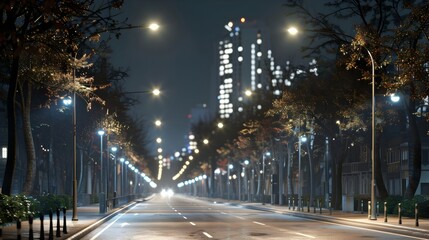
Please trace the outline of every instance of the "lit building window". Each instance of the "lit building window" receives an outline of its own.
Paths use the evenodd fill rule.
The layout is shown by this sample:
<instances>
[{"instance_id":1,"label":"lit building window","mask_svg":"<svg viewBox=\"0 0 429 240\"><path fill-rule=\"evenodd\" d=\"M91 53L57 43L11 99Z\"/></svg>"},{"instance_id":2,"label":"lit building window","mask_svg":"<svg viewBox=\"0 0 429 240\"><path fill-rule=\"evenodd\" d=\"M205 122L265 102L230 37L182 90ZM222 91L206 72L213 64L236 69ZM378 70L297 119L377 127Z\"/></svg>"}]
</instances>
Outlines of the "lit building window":
<instances>
[{"instance_id":1,"label":"lit building window","mask_svg":"<svg viewBox=\"0 0 429 240\"><path fill-rule=\"evenodd\" d=\"M2 156L1 154L2 158L6 159L7 157L7 147L2 147Z\"/></svg>"}]
</instances>

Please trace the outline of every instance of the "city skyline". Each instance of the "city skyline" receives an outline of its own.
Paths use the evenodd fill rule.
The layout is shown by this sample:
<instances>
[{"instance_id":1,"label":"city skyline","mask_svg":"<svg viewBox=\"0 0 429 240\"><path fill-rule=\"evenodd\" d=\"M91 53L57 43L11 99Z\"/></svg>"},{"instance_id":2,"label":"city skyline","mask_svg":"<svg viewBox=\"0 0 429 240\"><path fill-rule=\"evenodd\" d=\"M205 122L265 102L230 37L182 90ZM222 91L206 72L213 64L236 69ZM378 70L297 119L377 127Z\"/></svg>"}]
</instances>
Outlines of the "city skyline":
<instances>
[{"instance_id":1,"label":"city skyline","mask_svg":"<svg viewBox=\"0 0 429 240\"><path fill-rule=\"evenodd\" d=\"M189 1L180 2L174 1L160 1L163 3L147 3L125 2L122 12L129 17L129 22L145 24L155 20L160 26L160 30L154 33L144 29L123 32L119 40L112 40L112 60L115 66L129 69L130 78L126 80L126 89L143 90L158 87L163 91L159 99L153 99L148 96L138 96L141 102L132 110L134 116L144 118L149 124L156 119L162 119L164 123L161 130L149 131L149 142L155 139L160 132L163 136L170 135L163 143L166 153L171 154L185 146L189 128L189 118L191 109L200 104L206 104L214 116L217 110L218 79L217 54L219 43L228 33L224 26L231 21L237 22L243 17L249 22L256 22L264 27L264 34L269 41L268 46L272 46L273 55L278 63L282 65L287 60L298 61L299 42L287 36L286 27L293 22L286 14L286 9L282 7L283 1L276 0L268 4L258 1L235 1L231 3L227 1L220 1L205 3L196 3ZM209 9L222 9L222 11L209 11ZM180 105L176 104L176 99L180 99Z\"/></svg>"}]
</instances>

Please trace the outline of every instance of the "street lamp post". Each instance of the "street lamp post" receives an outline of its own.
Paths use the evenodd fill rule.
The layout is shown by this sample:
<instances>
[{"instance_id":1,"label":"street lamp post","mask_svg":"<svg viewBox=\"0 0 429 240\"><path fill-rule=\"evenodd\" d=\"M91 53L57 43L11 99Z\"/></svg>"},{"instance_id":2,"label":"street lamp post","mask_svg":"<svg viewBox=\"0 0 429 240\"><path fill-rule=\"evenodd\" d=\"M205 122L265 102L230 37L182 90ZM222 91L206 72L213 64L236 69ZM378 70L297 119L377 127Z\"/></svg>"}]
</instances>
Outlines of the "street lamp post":
<instances>
[{"instance_id":1,"label":"street lamp post","mask_svg":"<svg viewBox=\"0 0 429 240\"><path fill-rule=\"evenodd\" d=\"M305 136L301 136L299 137L298 146L298 182L298 209L301 209L302 207L302 194L301 177L301 143L306 141L307 140Z\"/></svg>"},{"instance_id":2,"label":"street lamp post","mask_svg":"<svg viewBox=\"0 0 429 240\"><path fill-rule=\"evenodd\" d=\"M120 182L121 196L125 195L123 194L124 192L124 163L125 159L122 157L120 158L121 166L121 175Z\"/></svg>"},{"instance_id":3,"label":"street lamp post","mask_svg":"<svg viewBox=\"0 0 429 240\"><path fill-rule=\"evenodd\" d=\"M372 71L372 107L371 114L372 120L371 127L372 131L371 136L371 207L370 220L376 220L377 218L376 214L375 191L375 66L373 57L371 53L367 48L363 46L366 50L369 56L371 61Z\"/></svg>"},{"instance_id":4,"label":"street lamp post","mask_svg":"<svg viewBox=\"0 0 429 240\"><path fill-rule=\"evenodd\" d=\"M103 192L104 190L104 182L103 155L103 135L105 134L104 130L99 130L98 133L100 137L100 178L100 185L101 189L100 196L100 202L99 209L100 213L105 213L106 211L105 194L107 194Z\"/></svg>"},{"instance_id":5,"label":"street lamp post","mask_svg":"<svg viewBox=\"0 0 429 240\"><path fill-rule=\"evenodd\" d=\"M245 160L244 162L245 166L244 173L245 171L245 181L247 188L246 187L247 195L247 201L251 202L250 201L250 181L248 177L247 170L247 166L248 166L250 162L249 160Z\"/></svg>"},{"instance_id":6,"label":"street lamp post","mask_svg":"<svg viewBox=\"0 0 429 240\"><path fill-rule=\"evenodd\" d=\"M73 130L73 157L72 168L73 172L72 187L72 221L78 221L77 210L77 171L76 158L77 152L76 121L76 94L74 91L73 95L73 99L68 98L63 100L64 104L67 106L71 104L73 104L72 118ZM75 79L75 72L73 69L73 82ZM48 186L48 192L49 190L49 186Z\"/></svg>"},{"instance_id":7,"label":"street lamp post","mask_svg":"<svg viewBox=\"0 0 429 240\"><path fill-rule=\"evenodd\" d=\"M116 148L115 146L111 148L111 150L114 154L114 179L113 194L114 202L117 200L115 199L117 195L117 158L116 154L117 150L117 146Z\"/></svg>"},{"instance_id":8,"label":"street lamp post","mask_svg":"<svg viewBox=\"0 0 429 240\"><path fill-rule=\"evenodd\" d=\"M124 179L124 191L127 195L129 194L128 185L129 187L128 183L129 185L128 180L128 169L131 164L129 161L125 161L124 176L125 174Z\"/></svg>"},{"instance_id":9,"label":"street lamp post","mask_svg":"<svg viewBox=\"0 0 429 240\"><path fill-rule=\"evenodd\" d=\"M76 176L77 174L76 159L77 151L76 122L76 94L74 91L73 96L73 195L73 206L72 221L78 221L77 210L77 180ZM73 74L73 79L75 75L76 74Z\"/></svg>"},{"instance_id":10,"label":"street lamp post","mask_svg":"<svg viewBox=\"0 0 429 240\"><path fill-rule=\"evenodd\" d=\"M230 184L231 186L230 179L230 170L233 169L233 165L231 164L229 164L228 167L227 174L228 178L227 185L228 183L227 190L228 196L228 200L230 200Z\"/></svg>"},{"instance_id":11,"label":"street lamp post","mask_svg":"<svg viewBox=\"0 0 429 240\"><path fill-rule=\"evenodd\" d=\"M262 194L263 194L262 199L262 205L265 205L266 186L266 181L265 164L265 156L269 156L271 155L270 152L267 152L263 154L262 159L263 163L262 161L263 167L262 171L263 177L262 176L263 181L262 186L263 189Z\"/></svg>"}]
</instances>

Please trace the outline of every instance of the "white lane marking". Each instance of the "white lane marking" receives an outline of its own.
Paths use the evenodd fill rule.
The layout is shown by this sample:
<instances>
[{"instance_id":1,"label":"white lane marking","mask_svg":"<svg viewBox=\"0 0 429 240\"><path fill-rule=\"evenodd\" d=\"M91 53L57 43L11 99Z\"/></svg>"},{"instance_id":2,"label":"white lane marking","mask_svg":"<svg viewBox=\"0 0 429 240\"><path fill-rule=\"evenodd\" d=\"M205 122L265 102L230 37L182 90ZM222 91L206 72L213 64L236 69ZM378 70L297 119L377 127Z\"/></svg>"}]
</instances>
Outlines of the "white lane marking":
<instances>
[{"instance_id":1,"label":"white lane marking","mask_svg":"<svg viewBox=\"0 0 429 240\"><path fill-rule=\"evenodd\" d=\"M117 221L125 214L127 213L136 207L138 205L135 205L135 206L126 211L124 214L120 214L116 219L109 224L100 231L93 237L89 240L93 240L100 236L101 234Z\"/></svg>"},{"instance_id":2,"label":"white lane marking","mask_svg":"<svg viewBox=\"0 0 429 240\"><path fill-rule=\"evenodd\" d=\"M245 220L245 218L238 216L233 216L235 217L242 220Z\"/></svg>"},{"instance_id":3,"label":"white lane marking","mask_svg":"<svg viewBox=\"0 0 429 240\"><path fill-rule=\"evenodd\" d=\"M189 222L191 225L196 226L196 224L192 222Z\"/></svg>"},{"instance_id":4,"label":"white lane marking","mask_svg":"<svg viewBox=\"0 0 429 240\"><path fill-rule=\"evenodd\" d=\"M184 219L187 219L187 217L183 216Z\"/></svg>"},{"instance_id":5,"label":"white lane marking","mask_svg":"<svg viewBox=\"0 0 429 240\"><path fill-rule=\"evenodd\" d=\"M177 212L176 208L174 211Z\"/></svg>"},{"instance_id":6,"label":"white lane marking","mask_svg":"<svg viewBox=\"0 0 429 240\"><path fill-rule=\"evenodd\" d=\"M313 239L317 237L315 237L310 235L304 234L297 232L295 232L295 234L310 238L314 238Z\"/></svg>"},{"instance_id":7,"label":"white lane marking","mask_svg":"<svg viewBox=\"0 0 429 240\"><path fill-rule=\"evenodd\" d=\"M228 213L222 212L219 213L227 215L226 214Z\"/></svg>"},{"instance_id":8,"label":"white lane marking","mask_svg":"<svg viewBox=\"0 0 429 240\"><path fill-rule=\"evenodd\" d=\"M123 223L119 226L121 226L121 228L125 226L130 225L130 224L126 222L124 223Z\"/></svg>"},{"instance_id":9,"label":"white lane marking","mask_svg":"<svg viewBox=\"0 0 429 240\"><path fill-rule=\"evenodd\" d=\"M99 224L102 224L103 222L108 216L106 216L101 219L90 225L82 230L81 230L72 236L69 237L68 240L74 240L72 239L82 238L78 236L82 235L85 232L93 228ZM110 214L115 214L120 212L123 209L119 209ZM134 203L134 202L129 204L125 206L124 207L124 208L128 207L136 203ZM136 206L139 205L143 205L141 204L136 204ZM135 207L134 205L133 209Z\"/></svg>"},{"instance_id":10,"label":"white lane marking","mask_svg":"<svg viewBox=\"0 0 429 240\"><path fill-rule=\"evenodd\" d=\"M252 222L259 225L265 226L266 224L254 221Z\"/></svg>"},{"instance_id":11,"label":"white lane marking","mask_svg":"<svg viewBox=\"0 0 429 240\"><path fill-rule=\"evenodd\" d=\"M178 214L181 215L180 211Z\"/></svg>"},{"instance_id":12,"label":"white lane marking","mask_svg":"<svg viewBox=\"0 0 429 240\"><path fill-rule=\"evenodd\" d=\"M203 232L203 234L209 238L213 238L211 235L206 232Z\"/></svg>"}]
</instances>

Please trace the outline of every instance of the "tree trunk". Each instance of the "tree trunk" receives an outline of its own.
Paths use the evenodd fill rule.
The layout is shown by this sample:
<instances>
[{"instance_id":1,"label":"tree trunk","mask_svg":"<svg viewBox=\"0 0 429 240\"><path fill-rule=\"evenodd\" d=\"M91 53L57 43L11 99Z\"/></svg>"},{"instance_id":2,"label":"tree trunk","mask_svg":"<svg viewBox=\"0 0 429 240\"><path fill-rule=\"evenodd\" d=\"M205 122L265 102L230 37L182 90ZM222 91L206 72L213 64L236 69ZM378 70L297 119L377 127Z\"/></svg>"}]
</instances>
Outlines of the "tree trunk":
<instances>
[{"instance_id":1,"label":"tree trunk","mask_svg":"<svg viewBox=\"0 0 429 240\"><path fill-rule=\"evenodd\" d=\"M340 136L337 141L339 142L335 142L331 143L333 156L336 156L331 160L333 161L332 170L332 206L336 209L341 209L342 199L342 171L343 163L347 153L346 148L347 147L343 148L343 144L341 138Z\"/></svg>"},{"instance_id":2,"label":"tree trunk","mask_svg":"<svg viewBox=\"0 0 429 240\"><path fill-rule=\"evenodd\" d=\"M17 84L19 64L19 54L15 54L12 59L11 72L8 91L7 104L8 131L8 147L7 160L5 168L5 172L2 187L2 193L6 195L11 195L12 189L12 184L14 172L16 164L16 143L17 139L16 124L16 108L15 103L17 88L18 84Z\"/></svg>"},{"instance_id":3,"label":"tree trunk","mask_svg":"<svg viewBox=\"0 0 429 240\"><path fill-rule=\"evenodd\" d=\"M31 119L30 121L31 109L32 85L27 80L24 84L23 90L21 88L22 100L22 105L21 103L22 108L23 122L23 128L26 153L27 157L26 174L25 180L23 188L23 194L29 195L32 193L34 180L35 166L36 157L34 144L31 126Z\"/></svg>"},{"instance_id":4,"label":"tree trunk","mask_svg":"<svg viewBox=\"0 0 429 240\"><path fill-rule=\"evenodd\" d=\"M210 175L211 173L210 180L210 188L211 186L210 193L210 197L215 197L216 195L216 188L215 175L215 171L217 167L216 159L212 157L210 159Z\"/></svg>"},{"instance_id":5,"label":"tree trunk","mask_svg":"<svg viewBox=\"0 0 429 240\"><path fill-rule=\"evenodd\" d=\"M376 134L375 149L376 152L375 157L375 182L376 188L378 191L380 198L383 199L387 198L389 194L385 185L382 172L381 163L381 141L382 131L378 130Z\"/></svg>"},{"instance_id":6,"label":"tree trunk","mask_svg":"<svg viewBox=\"0 0 429 240\"><path fill-rule=\"evenodd\" d=\"M309 170L310 186L310 194L309 202L312 203L313 203L313 176L312 155L312 151L310 147L309 141L307 141L306 145L308 153Z\"/></svg>"},{"instance_id":7,"label":"tree trunk","mask_svg":"<svg viewBox=\"0 0 429 240\"><path fill-rule=\"evenodd\" d=\"M287 147L287 156L288 154L287 161L287 178L288 198L290 198L293 196L294 192L292 178L292 168L293 164L292 159L292 155L291 144L288 144Z\"/></svg>"},{"instance_id":8,"label":"tree trunk","mask_svg":"<svg viewBox=\"0 0 429 240\"><path fill-rule=\"evenodd\" d=\"M410 152L409 157L409 161L412 161L412 167L409 172L410 172L409 179L409 184L407 188L405 193L405 197L409 199L413 198L416 191L420 182L421 172L421 140L418 129L416 116L413 111L416 109L415 105L415 101L410 99L409 104L406 110L408 116L409 122L409 146Z\"/></svg>"}]
</instances>

